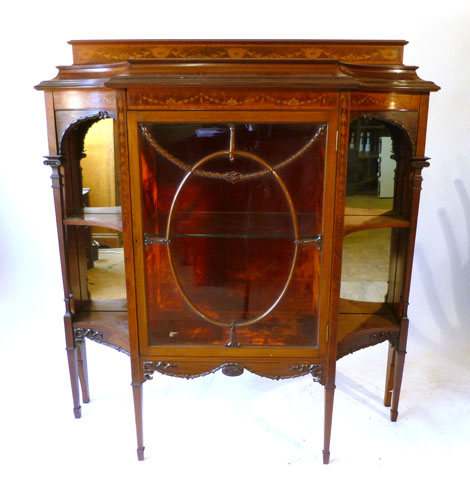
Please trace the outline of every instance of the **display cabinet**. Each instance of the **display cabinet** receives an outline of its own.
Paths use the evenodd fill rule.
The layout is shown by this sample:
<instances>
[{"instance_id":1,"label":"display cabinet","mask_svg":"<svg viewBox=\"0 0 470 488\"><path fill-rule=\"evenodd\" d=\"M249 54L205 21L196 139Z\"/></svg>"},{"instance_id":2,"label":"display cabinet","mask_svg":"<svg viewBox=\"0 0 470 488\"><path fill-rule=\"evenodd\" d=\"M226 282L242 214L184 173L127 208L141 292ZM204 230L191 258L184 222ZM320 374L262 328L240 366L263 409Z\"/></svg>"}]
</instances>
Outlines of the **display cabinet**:
<instances>
[{"instance_id":1,"label":"display cabinet","mask_svg":"<svg viewBox=\"0 0 470 488\"><path fill-rule=\"evenodd\" d=\"M85 339L105 344L130 355L139 459L143 459L142 384L158 373L192 379L219 370L234 377L246 370L275 380L309 374L325 388L323 461L329 461L336 360L359 349L386 341L390 342L384 404L391 407L391 421L396 421L408 331L407 312L422 171L429 161L424 155L429 93L439 88L417 77L416 68L403 65L403 41L72 41L74 65L60 68L57 77L36 86L45 92L50 155L44 161L51 167L66 310L64 324L75 417L80 417L81 404L89 401Z\"/></svg>"}]
</instances>

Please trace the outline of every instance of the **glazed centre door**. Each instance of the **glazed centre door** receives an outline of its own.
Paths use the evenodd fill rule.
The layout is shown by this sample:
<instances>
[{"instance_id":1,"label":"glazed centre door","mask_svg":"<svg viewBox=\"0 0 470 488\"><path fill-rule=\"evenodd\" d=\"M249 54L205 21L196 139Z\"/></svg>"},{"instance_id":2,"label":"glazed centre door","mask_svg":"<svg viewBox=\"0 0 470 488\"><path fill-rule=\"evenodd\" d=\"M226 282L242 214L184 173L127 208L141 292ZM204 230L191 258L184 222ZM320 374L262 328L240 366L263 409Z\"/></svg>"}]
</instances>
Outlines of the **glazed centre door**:
<instances>
[{"instance_id":1,"label":"glazed centre door","mask_svg":"<svg viewBox=\"0 0 470 488\"><path fill-rule=\"evenodd\" d=\"M282 346L317 348L319 341L319 318L322 272L324 192L330 123L318 117L302 115L305 120L278 120L271 114L235 118L230 113L210 119L209 113L200 122L193 113L190 120L167 120L158 113L130 116L132 177L139 192L136 232L141 242L142 294L140 313L144 315L147 346Z\"/></svg>"}]
</instances>

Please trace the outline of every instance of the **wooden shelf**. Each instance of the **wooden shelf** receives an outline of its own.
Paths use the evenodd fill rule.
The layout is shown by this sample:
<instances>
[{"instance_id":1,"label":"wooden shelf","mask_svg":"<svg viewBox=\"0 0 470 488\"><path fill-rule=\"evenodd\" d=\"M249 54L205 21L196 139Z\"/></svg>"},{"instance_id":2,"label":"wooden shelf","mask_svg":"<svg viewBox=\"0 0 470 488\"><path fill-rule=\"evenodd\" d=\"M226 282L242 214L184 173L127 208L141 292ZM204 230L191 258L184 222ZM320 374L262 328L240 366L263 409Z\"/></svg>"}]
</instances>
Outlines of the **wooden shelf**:
<instances>
[{"instance_id":1,"label":"wooden shelf","mask_svg":"<svg viewBox=\"0 0 470 488\"><path fill-rule=\"evenodd\" d=\"M119 311L85 311L73 318L73 325L74 329L80 328L87 329L91 329L90 333L85 336L90 339L107 345L115 349L129 353L129 340L128 319L127 312Z\"/></svg>"},{"instance_id":2,"label":"wooden shelf","mask_svg":"<svg viewBox=\"0 0 470 488\"><path fill-rule=\"evenodd\" d=\"M338 321L337 338L338 343L346 339L349 339L355 336L365 334L373 334L379 332L397 332L400 330L398 321L392 312L390 307L387 303L368 302L340 299L340 312Z\"/></svg>"},{"instance_id":3,"label":"wooden shelf","mask_svg":"<svg viewBox=\"0 0 470 488\"><path fill-rule=\"evenodd\" d=\"M121 207L84 207L79 212L67 217L63 221L65 225L92 226L97 226L111 229L122 232L122 226Z\"/></svg>"},{"instance_id":4,"label":"wooden shelf","mask_svg":"<svg viewBox=\"0 0 470 488\"><path fill-rule=\"evenodd\" d=\"M346 208L344 222L343 236L353 232L371 229L396 227L403 228L407 228L410 226L410 222L397 213L392 211L385 211L382 209L370 209Z\"/></svg>"},{"instance_id":5,"label":"wooden shelf","mask_svg":"<svg viewBox=\"0 0 470 488\"><path fill-rule=\"evenodd\" d=\"M393 314L389 313L390 314L339 314L337 337L338 343L353 335L370 334L384 331L397 332L400 330L398 322Z\"/></svg>"},{"instance_id":6,"label":"wooden shelf","mask_svg":"<svg viewBox=\"0 0 470 488\"><path fill-rule=\"evenodd\" d=\"M337 343L337 359L359 350L388 340L397 345L400 331L400 327L397 320L393 314L340 314L338 318Z\"/></svg>"},{"instance_id":7,"label":"wooden shelf","mask_svg":"<svg viewBox=\"0 0 470 488\"><path fill-rule=\"evenodd\" d=\"M340 298L340 313L345 314L388 314L392 313L390 306L386 303L380 302L369 302L347 299Z\"/></svg>"}]
</instances>

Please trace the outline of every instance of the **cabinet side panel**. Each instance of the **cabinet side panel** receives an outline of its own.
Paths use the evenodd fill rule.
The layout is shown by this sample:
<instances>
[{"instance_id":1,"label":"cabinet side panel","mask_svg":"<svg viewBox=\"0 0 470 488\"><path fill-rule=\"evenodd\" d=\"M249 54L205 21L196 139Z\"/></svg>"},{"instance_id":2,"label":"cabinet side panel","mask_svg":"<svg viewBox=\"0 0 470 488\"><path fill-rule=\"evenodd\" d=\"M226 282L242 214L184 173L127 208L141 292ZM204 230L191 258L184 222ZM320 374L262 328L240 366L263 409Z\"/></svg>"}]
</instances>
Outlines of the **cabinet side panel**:
<instances>
[{"instance_id":1,"label":"cabinet side panel","mask_svg":"<svg viewBox=\"0 0 470 488\"><path fill-rule=\"evenodd\" d=\"M140 369L137 313L134 254L133 226L131 206L130 170L127 131L127 118L126 114L127 110L125 92L119 89L116 95L117 113L118 150L120 173L121 204L123 228L123 239L125 263L128 318L130 353L131 357L132 379L133 382L143 382L143 375Z\"/></svg>"},{"instance_id":2,"label":"cabinet side panel","mask_svg":"<svg viewBox=\"0 0 470 488\"><path fill-rule=\"evenodd\" d=\"M411 281L417 224L420 198L422 179L421 173L423 168L429 165L424 156L426 136L429 99L429 95L422 95L420 102L417 142L416 143L415 156L410 163L409 202L409 214L410 226L408 234L407 232L408 243L404 266L404 283L402 301L402 316L406 318L407 314L408 303Z\"/></svg>"},{"instance_id":3,"label":"cabinet side panel","mask_svg":"<svg viewBox=\"0 0 470 488\"><path fill-rule=\"evenodd\" d=\"M340 97L339 116L338 141L338 149L336 159L335 201L334 208L333 251L331 275L332 277L330 297L330 316L329 320L330 326L329 333L328 356L328 363L326 379L326 384L331 386L335 384L336 359L337 347L336 341L338 322L341 280L343 236L346 190L348 150L350 115L350 94L344 92Z\"/></svg>"},{"instance_id":4,"label":"cabinet side panel","mask_svg":"<svg viewBox=\"0 0 470 488\"><path fill-rule=\"evenodd\" d=\"M54 100L52 92L45 92L46 118L47 127L48 145L50 155L58 155L56 128L55 115Z\"/></svg>"},{"instance_id":5,"label":"cabinet side panel","mask_svg":"<svg viewBox=\"0 0 470 488\"><path fill-rule=\"evenodd\" d=\"M416 147L416 157L425 157L425 147L427 128L427 124L429 104L429 95L422 95L420 101L419 111L418 134L417 142Z\"/></svg>"},{"instance_id":6,"label":"cabinet side panel","mask_svg":"<svg viewBox=\"0 0 470 488\"><path fill-rule=\"evenodd\" d=\"M114 91L98 90L68 90L66 91L58 91L54 92L54 102L57 110L84 110L92 108L95 110L114 110L116 106L116 99Z\"/></svg>"}]
</instances>

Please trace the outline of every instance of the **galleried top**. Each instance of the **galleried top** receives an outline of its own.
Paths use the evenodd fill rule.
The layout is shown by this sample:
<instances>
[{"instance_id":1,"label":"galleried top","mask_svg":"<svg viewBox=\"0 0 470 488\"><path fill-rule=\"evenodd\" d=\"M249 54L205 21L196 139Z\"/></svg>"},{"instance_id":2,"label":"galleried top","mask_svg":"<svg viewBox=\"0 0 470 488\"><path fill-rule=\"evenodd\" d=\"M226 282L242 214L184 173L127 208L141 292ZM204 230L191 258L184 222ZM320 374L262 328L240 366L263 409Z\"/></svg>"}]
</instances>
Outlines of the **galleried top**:
<instances>
[{"instance_id":1,"label":"galleried top","mask_svg":"<svg viewBox=\"0 0 470 488\"><path fill-rule=\"evenodd\" d=\"M180 86L200 85L213 86L288 86L300 88L357 91L386 91L424 93L440 89L434 83L421 80L416 73L417 67L403 65L403 48L407 41L273 40L102 40L87 41L69 41L73 48L74 65L58 67L59 73L53 80L41 82L36 88L43 90L73 89Z\"/></svg>"},{"instance_id":2,"label":"galleried top","mask_svg":"<svg viewBox=\"0 0 470 488\"><path fill-rule=\"evenodd\" d=\"M179 59L195 58L202 59L335 59L351 63L372 64L401 64L403 60L403 48L407 41L321 40L81 40L69 41L73 48L73 56L74 64L106 63L125 61L132 58Z\"/></svg>"}]
</instances>

